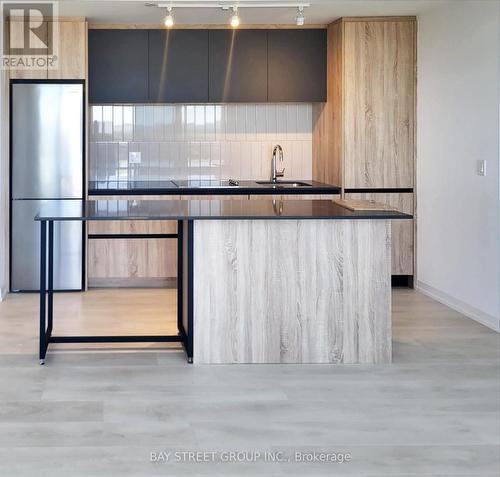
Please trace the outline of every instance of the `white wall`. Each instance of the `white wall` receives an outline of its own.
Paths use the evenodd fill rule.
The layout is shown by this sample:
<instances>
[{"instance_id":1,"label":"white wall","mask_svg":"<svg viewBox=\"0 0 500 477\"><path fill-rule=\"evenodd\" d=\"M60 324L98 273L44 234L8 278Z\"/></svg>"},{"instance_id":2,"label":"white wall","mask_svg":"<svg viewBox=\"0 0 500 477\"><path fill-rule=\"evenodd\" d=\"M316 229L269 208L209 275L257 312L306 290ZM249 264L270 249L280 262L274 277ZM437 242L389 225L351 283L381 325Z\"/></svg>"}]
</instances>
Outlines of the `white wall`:
<instances>
[{"instance_id":1,"label":"white wall","mask_svg":"<svg viewBox=\"0 0 500 477\"><path fill-rule=\"evenodd\" d=\"M457 1L448 6L431 9L418 17L417 190L418 194L417 275L417 286L423 291L480 322L498 330L500 325L500 277L499 114L500 2L493 0ZM480 159L487 159L487 177L481 177L476 174L476 161Z\"/></svg>"}]
</instances>

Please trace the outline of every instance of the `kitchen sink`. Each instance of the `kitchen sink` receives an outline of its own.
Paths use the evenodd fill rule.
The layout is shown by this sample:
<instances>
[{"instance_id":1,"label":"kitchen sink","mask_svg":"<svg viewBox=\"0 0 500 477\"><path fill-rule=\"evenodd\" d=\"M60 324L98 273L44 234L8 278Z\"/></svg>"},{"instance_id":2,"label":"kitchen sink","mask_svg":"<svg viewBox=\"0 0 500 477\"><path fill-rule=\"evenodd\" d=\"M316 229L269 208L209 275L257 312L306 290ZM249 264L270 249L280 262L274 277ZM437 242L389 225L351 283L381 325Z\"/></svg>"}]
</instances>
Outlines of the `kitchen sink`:
<instances>
[{"instance_id":1,"label":"kitchen sink","mask_svg":"<svg viewBox=\"0 0 500 477\"><path fill-rule=\"evenodd\" d=\"M274 188L285 187L311 187L312 185L308 183L299 181L279 181L275 182L269 181L256 181L257 184L262 185L266 185L270 186Z\"/></svg>"}]
</instances>

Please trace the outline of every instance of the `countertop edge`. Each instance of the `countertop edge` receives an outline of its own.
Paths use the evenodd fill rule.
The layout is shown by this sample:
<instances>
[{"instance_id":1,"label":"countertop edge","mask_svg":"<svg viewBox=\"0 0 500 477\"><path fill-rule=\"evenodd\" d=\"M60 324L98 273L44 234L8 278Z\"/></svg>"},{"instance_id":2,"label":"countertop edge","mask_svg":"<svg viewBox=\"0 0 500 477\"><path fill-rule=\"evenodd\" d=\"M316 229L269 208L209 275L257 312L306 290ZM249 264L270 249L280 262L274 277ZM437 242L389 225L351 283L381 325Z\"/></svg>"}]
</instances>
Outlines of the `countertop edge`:
<instances>
[{"instance_id":1,"label":"countertop edge","mask_svg":"<svg viewBox=\"0 0 500 477\"><path fill-rule=\"evenodd\" d=\"M409 220L414 219L412 215L400 213L400 214L389 215L385 214L381 215L377 215L335 216L239 216L220 216L216 217L200 216L146 216L130 216L118 217L114 216L108 217L94 217L90 218L76 217L52 217L46 216L40 217L38 213L33 221L80 221L84 222L89 221L114 221L127 220L140 221L163 220L183 221L216 220L222 221L229 220Z\"/></svg>"},{"instance_id":2,"label":"countertop edge","mask_svg":"<svg viewBox=\"0 0 500 477\"><path fill-rule=\"evenodd\" d=\"M341 187L323 187L311 186L302 188L290 188L282 187L274 189L254 188L235 188L231 187L227 188L189 188L163 189L88 189L88 197L95 196L144 195L205 195L239 195L243 196L250 195L312 195L317 194L336 195L341 193Z\"/></svg>"}]
</instances>

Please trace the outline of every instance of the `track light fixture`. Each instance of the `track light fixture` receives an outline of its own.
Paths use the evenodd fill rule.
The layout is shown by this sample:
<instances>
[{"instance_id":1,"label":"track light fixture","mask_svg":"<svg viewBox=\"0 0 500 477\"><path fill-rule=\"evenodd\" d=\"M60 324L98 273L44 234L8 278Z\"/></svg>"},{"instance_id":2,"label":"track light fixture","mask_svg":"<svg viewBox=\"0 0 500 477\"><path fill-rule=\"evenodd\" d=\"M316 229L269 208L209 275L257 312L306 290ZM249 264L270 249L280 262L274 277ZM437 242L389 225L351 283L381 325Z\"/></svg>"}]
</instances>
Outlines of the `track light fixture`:
<instances>
[{"instance_id":1,"label":"track light fixture","mask_svg":"<svg viewBox=\"0 0 500 477\"><path fill-rule=\"evenodd\" d=\"M166 28L170 28L174 25L174 21L172 13L172 8L173 7L169 6L165 9L167 10L166 15L163 22Z\"/></svg>"},{"instance_id":2,"label":"track light fixture","mask_svg":"<svg viewBox=\"0 0 500 477\"><path fill-rule=\"evenodd\" d=\"M233 6L232 9L232 15L230 19L230 23L232 28L237 28L240 24L240 19L238 15L237 10L238 10L236 6Z\"/></svg>"},{"instance_id":3,"label":"track light fixture","mask_svg":"<svg viewBox=\"0 0 500 477\"><path fill-rule=\"evenodd\" d=\"M240 25L240 18L237 11L242 8L258 9L269 8L287 8L285 9L297 8L296 12L295 21L297 26L303 26L305 23L305 17L304 12L305 8L310 7L310 3L276 0L271 0L268 2L260 0L207 0L203 1L199 0L174 0L167 3L163 3L149 2L145 4L147 6L165 8L167 12L163 22L166 28L171 28L174 24L174 20L172 12L173 8L186 8L197 9L212 8L221 9L225 11L231 11L230 24L232 28L238 28Z\"/></svg>"},{"instance_id":4,"label":"track light fixture","mask_svg":"<svg viewBox=\"0 0 500 477\"><path fill-rule=\"evenodd\" d=\"M297 9L296 21L296 25L299 26L303 26L305 22L304 9L304 7L303 6L299 6Z\"/></svg>"}]
</instances>

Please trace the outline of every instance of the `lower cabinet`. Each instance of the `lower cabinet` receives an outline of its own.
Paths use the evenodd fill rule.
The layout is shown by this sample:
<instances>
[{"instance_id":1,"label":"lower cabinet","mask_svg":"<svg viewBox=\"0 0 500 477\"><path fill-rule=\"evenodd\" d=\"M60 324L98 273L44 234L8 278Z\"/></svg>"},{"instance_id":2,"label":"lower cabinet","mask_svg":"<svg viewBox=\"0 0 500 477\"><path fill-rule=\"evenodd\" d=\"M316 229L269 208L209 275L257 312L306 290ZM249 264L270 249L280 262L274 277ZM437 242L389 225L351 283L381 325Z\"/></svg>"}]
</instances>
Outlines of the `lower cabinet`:
<instances>
[{"instance_id":1,"label":"lower cabinet","mask_svg":"<svg viewBox=\"0 0 500 477\"><path fill-rule=\"evenodd\" d=\"M414 220L392 220L392 275L414 275ZM377 202L388 204L402 212L410 214L414 214L414 200L413 193L345 193L345 199L352 199L373 200Z\"/></svg>"},{"instance_id":2,"label":"lower cabinet","mask_svg":"<svg viewBox=\"0 0 500 477\"><path fill-rule=\"evenodd\" d=\"M88 245L88 287L95 287L160 287L175 286L174 279L176 275L177 261L176 240L170 239L128 238L124 239L90 239Z\"/></svg>"},{"instance_id":3,"label":"lower cabinet","mask_svg":"<svg viewBox=\"0 0 500 477\"><path fill-rule=\"evenodd\" d=\"M87 227L88 238L87 249L87 274L89 287L167 287L176 285L177 263L177 240L173 238L158 238L153 236L162 235L177 234L177 221L142 221L109 221L90 222ZM121 206L119 201L128 200L177 200L180 196L94 196L90 200L110 200L110 207L117 208ZM149 238L143 238L145 235L153 235ZM140 239L133 236L141 234Z\"/></svg>"}]
</instances>

